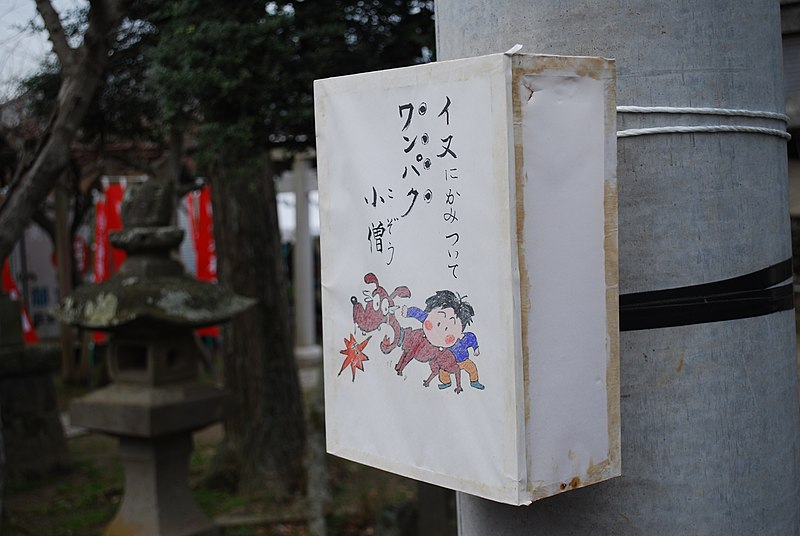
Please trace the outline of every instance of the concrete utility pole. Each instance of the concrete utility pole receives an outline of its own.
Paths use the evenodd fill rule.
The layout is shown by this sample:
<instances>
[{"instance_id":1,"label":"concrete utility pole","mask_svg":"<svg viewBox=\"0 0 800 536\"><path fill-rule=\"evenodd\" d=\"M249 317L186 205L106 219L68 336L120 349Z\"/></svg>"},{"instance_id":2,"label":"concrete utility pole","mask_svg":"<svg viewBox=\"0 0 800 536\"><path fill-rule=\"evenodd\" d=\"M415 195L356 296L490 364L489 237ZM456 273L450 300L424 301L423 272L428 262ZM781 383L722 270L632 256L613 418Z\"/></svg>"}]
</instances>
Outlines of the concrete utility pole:
<instances>
[{"instance_id":1,"label":"concrete utility pole","mask_svg":"<svg viewBox=\"0 0 800 536\"><path fill-rule=\"evenodd\" d=\"M783 291L767 288L782 282L790 253L785 140L775 133L761 133L739 126L783 130L784 123L768 114L711 115L697 108L782 112L783 98L779 4L771 0L745 1L648 0L577 2L554 0L436 0L438 60L501 52L521 42L523 52L614 57L617 63L617 98L619 106L690 107L690 113L618 113L618 130L666 126L735 125L734 132L671 133L619 138L618 158L621 319L624 331L621 337L622 478L570 492L518 509L460 494L458 498L459 533L463 535L528 534L800 534L799 430L794 315ZM669 295L683 305L670 311L653 291L680 288ZM645 305L637 314L625 310L626 298L636 294ZM752 310L745 306L749 295L755 296Z\"/></svg>"}]
</instances>

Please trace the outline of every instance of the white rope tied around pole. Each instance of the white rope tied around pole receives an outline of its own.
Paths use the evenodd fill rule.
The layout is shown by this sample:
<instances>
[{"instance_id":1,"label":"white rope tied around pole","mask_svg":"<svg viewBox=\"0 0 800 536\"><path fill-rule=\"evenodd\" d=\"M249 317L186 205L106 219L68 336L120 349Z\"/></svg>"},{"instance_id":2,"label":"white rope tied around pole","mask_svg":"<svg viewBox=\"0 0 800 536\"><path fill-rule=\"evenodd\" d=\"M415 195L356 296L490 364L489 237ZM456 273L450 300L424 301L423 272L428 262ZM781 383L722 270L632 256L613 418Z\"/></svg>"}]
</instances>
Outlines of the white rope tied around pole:
<instances>
[{"instance_id":1,"label":"white rope tied around pole","mask_svg":"<svg viewBox=\"0 0 800 536\"><path fill-rule=\"evenodd\" d=\"M785 122L789 122L789 118L786 114L772 112L735 109L707 108L677 107L671 107L661 106L653 107L631 106L617 106L617 113L653 113L676 114L691 114L714 115L754 117L780 120Z\"/></svg>"},{"instance_id":2,"label":"white rope tied around pole","mask_svg":"<svg viewBox=\"0 0 800 536\"><path fill-rule=\"evenodd\" d=\"M791 135L784 131L773 129L758 127L731 125L711 125L707 126L683 126L657 127L637 129L629 129L617 132L617 137L621 138L645 135L649 135L673 133L703 133L726 132L752 133L778 136L787 140L791 139Z\"/></svg>"},{"instance_id":3,"label":"white rope tied around pole","mask_svg":"<svg viewBox=\"0 0 800 536\"><path fill-rule=\"evenodd\" d=\"M617 132L617 137L621 138L645 135L650 135L674 133L703 133L726 132L761 134L780 137L786 140L791 139L791 135L783 130L760 127L737 125L700 125L696 126L675 126L655 127L623 130ZM789 118L786 114L771 112L734 109L678 107L665 107L617 106L617 113L624 113L688 114L707 115L734 116L768 119L788 122Z\"/></svg>"}]
</instances>

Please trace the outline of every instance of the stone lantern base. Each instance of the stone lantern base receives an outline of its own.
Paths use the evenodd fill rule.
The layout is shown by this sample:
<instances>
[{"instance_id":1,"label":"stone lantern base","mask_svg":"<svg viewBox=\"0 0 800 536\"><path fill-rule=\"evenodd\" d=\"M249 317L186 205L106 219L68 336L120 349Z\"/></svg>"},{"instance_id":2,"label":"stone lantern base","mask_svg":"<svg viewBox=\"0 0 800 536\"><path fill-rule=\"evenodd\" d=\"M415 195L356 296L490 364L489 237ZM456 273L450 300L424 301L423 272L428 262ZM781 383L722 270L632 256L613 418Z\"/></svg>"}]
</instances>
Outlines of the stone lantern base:
<instances>
[{"instance_id":1,"label":"stone lantern base","mask_svg":"<svg viewBox=\"0 0 800 536\"><path fill-rule=\"evenodd\" d=\"M222 532L198 507L187 485L188 477L188 459L192 449L192 439L188 433L153 439L119 437L119 452L125 474L125 493L123 501L116 515L103 533L108 536L139 534L157 536L195 536L218 535Z\"/></svg>"},{"instance_id":2,"label":"stone lantern base","mask_svg":"<svg viewBox=\"0 0 800 536\"><path fill-rule=\"evenodd\" d=\"M108 536L120 535L165 536L200 536L220 534L219 530L197 506L188 486L188 462L192 449L192 432L222 418L228 398L225 392L213 386L192 381L143 388L137 384L115 383L72 402L71 419L76 425L116 436L119 442L119 452L125 475L125 493L119 510L104 534Z\"/></svg>"}]
</instances>

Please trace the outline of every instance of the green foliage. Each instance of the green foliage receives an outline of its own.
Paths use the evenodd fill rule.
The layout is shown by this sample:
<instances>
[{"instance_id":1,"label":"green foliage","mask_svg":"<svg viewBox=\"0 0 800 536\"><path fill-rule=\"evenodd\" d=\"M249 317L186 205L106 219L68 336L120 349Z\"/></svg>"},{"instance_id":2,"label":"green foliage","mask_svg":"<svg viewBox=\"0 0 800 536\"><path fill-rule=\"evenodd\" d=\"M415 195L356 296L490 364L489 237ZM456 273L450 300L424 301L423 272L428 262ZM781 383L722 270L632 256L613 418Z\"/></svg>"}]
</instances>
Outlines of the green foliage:
<instances>
[{"instance_id":1,"label":"green foliage","mask_svg":"<svg viewBox=\"0 0 800 536\"><path fill-rule=\"evenodd\" d=\"M283 137L294 138L303 143L313 139L313 80L322 78L403 66L431 60L433 50L434 33L433 20L433 3L413 0L375 0L371 1L333 0L317 1L308 0L303 2L271 3L279 11L292 12L287 34L294 45L294 52L283 73L286 83L275 101L283 114L271 141L283 141Z\"/></svg>"},{"instance_id":2,"label":"green foliage","mask_svg":"<svg viewBox=\"0 0 800 536\"><path fill-rule=\"evenodd\" d=\"M193 491L193 498L204 513L211 517L220 513L224 513L247 505L251 502L247 497L233 494L227 491L203 488L198 488Z\"/></svg>"},{"instance_id":3,"label":"green foliage","mask_svg":"<svg viewBox=\"0 0 800 536\"><path fill-rule=\"evenodd\" d=\"M264 149L269 145L309 146L313 141L313 79L405 65L430 60L433 46L433 3L414 0L375 1L313 0L285 2L250 2L223 3L183 0L169 3L160 11L160 42L153 54L154 65L152 73L166 120L185 122L199 117L201 144L211 156L223 153L245 154Z\"/></svg>"},{"instance_id":4,"label":"green foliage","mask_svg":"<svg viewBox=\"0 0 800 536\"><path fill-rule=\"evenodd\" d=\"M434 46L433 1L426 0L320 0L216 2L212 0L134 0L119 32L103 84L97 93L82 128L82 141L100 143L116 140L165 140L167 130L196 124L203 161L224 153L234 158L273 146L306 147L313 144L313 83L315 79L413 64L431 60ZM50 114L61 80L57 65L51 63L25 82L32 112L44 119ZM65 24L68 33L78 35L86 16L86 10L73 12Z\"/></svg>"},{"instance_id":5,"label":"green foliage","mask_svg":"<svg viewBox=\"0 0 800 536\"><path fill-rule=\"evenodd\" d=\"M106 438L84 437L70 442L71 455L75 458L74 466L69 471L27 481L23 484L19 482L7 489L4 506L6 511L4 517L2 531L11 534L49 534L53 536L97 533L111 518L118 507L122 496L122 471L119 462L105 454L116 446L116 442ZM98 460L97 453L104 453Z\"/></svg>"},{"instance_id":6,"label":"green foliage","mask_svg":"<svg viewBox=\"0 0 800 536\"><path fill-rule=\"evenodd\" d=\"M156 28L148 21L127 19L121 25L105 76L105 83L99 87L84 122L83 141L98 142L109 140L159 140L163 138L163 125L160 121L160 113L149 76L150 68L146 51L156 45L158 34Z\"/></svg>"}]
</instances>

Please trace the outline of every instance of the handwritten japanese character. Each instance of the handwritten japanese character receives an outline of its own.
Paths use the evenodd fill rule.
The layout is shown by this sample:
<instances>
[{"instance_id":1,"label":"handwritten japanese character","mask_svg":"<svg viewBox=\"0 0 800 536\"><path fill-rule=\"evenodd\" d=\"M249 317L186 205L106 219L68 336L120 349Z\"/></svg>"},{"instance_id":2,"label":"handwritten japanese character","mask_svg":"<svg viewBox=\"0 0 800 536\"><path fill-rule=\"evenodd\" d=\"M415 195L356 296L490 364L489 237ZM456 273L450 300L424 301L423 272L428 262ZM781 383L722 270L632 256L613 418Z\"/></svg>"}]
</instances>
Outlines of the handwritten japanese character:
<instances>
[{"instance_id":1,"label":"handwritten japanese character","mask_svg":"<svg viewBox=\"0 0 800 536\"><path fill-rule=\"evenodd\" d=\"M444 221L451 223L458 221L458 219L456 215L456 213L452 206L449 208L449 212L444 213L443 216Z\"/></svg>"},{"instance_id":2,"label":"handwritten japanese character","mask_svg":"<svg viewBox=\"0 0 800 536\"><path fill-rule=\"evenodd\" d=\"M446 96L446 103L442 110L438 115L437 117L442 117L440 116L445 115L446 119L446 124L449 125L449 107L451 103L449 96Z\"/></svg>"},{"instance_id":3,"label":"handwritten japanese character","mask_svg":"<svg viewBox=\"0 0 800 536\"><path fill-rule=\"evenodd\" d=\"M409 166L405 166L403 171L402 178L404 179L406 178L408 174L408 170ZM419 172L414 165L410 165L411 169L415 172L417 176L421 176Z\"/></svg>"},{"instance_id":4,"label":"handwritten japanese character","mask_svg":"<svg viewBox=\"0 0 800 536\"><path fill-rule=\"evenodd\" d=\"M379 222L377 225L373 224L368 232L368 239L370 242L370 250L372 253L374 245L375 251L379 252L383 252L383 237L385 230L382 222Z\"/></svg>"},{"instance_id":5,"label":"handwritten japanese character","mask_svg":"<svg viewBox=\"0 0 800 536\"><path fill-rule=\"evenodd\" d=\"M442 143L447 145L442 145L443 150L444 151L440 154L435 155L440 158L444 157L445 155L450 154L453 158L457 158L457 156L450 148L453 136L451 135L447 137L442 139L441 138Z\"/></svg>"},{"instance_id":6,"label":"handwritten japanese character","mask_svg":"<svg viewBox=\"0 0 800 536\"><path fill-rule=\"evenodd\" d=\"M448 269L452 269L452 273L453 277L457 279L456 270L459 266L459 264L451 264L453 265L448 265Z\"/></svg>"},{"instance_id":7,"label":"handwritten japanese character","mask_svg":"<svg viewBox=\"0 0 800 536\"><path fill-rule=\"evenodd\" d=\"M452 189L449 189L447 195L446 193L446 197L445 201L447 205L453 205L455 201L456 196L460 197L460 193L456 192L454 193Z\"/></svg>"},{"instance_id":8,"label":"handwritten japanese character","mask_svg":"<svg viewBox=\"0 0 800 536\"><path fill-rule=\"evenodd\" d=\"M375 187L372 187L372 191L373 197L371 204L367 197L364 198L366 203L370 204L374 207L376 207L378 198L380 198L381 202L385 202L384 201L383 197L379 196L378 195L376 190Z\"/></svg>"},{"instance_id":9,"label":"handwritten japanese character","mask_svg":"<svg viewBox=\"0 0 800 536\"><path fill-rule=\"evenodd\" d=\"M407 103L399 106L399 113L402 120L403 116L403 111L406 110L408 111L408 116L404 125L401 131L405 131L410 125L413 114L414 108L411 103Z\"/></svg>"},{"instance_id":10,"label":"handwritten japanese character","mask_svg":"<svg viewBox=\"0 0 800 536\"><path fill-rule=\"evenodd\" d=\"M401 217L404 217L409 214L412 209L419 194L419 193L416 189L412 188L408 191L407 197L412 195L412 200L410 205L408 209Z\"/></svg>"}]
</instances>

